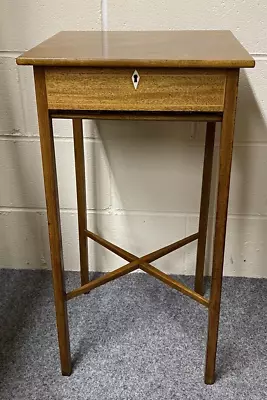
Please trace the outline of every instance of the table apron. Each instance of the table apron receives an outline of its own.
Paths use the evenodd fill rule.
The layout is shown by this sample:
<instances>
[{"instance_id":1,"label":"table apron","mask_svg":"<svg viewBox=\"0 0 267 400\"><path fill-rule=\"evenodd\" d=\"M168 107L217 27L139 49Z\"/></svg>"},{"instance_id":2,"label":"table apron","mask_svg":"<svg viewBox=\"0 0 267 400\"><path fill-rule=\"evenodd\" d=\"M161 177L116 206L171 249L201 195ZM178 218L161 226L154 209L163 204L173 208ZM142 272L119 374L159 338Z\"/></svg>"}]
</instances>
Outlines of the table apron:
<instances>
[{"instance_id":1,"label":"table apron","mask_svg":"<svg viewBox=\"0 0 267 400\"><path fill-rule=\"evenodd\" d=\"M58 67L46 67L45 74L48 106L49 110L88 110L144 111L177 111L222 112L224 107L224 101L226 78L226 70L206 69L138 68L139 80L137 89L135 89L132 78L135 69L129 68L116 68Z\"/></svg>"}]
</instances>

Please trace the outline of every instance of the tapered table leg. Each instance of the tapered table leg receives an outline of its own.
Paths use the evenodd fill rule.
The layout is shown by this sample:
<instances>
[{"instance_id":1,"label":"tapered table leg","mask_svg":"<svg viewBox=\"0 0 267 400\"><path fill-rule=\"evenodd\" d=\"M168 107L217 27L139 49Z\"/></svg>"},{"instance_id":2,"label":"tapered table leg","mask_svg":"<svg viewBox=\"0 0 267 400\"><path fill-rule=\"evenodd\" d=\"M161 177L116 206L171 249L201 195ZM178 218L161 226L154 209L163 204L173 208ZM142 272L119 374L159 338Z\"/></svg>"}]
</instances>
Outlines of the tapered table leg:
<instances>
[{"instance_id":1,"label":"tapered table leg","mask_svg":"<svg viewBox=\"0 0 267 400\"><path fill-rule=\"evenodd\" d=\"M210 192L212 172L214 145L216 122L207 122L206 136L205 149L203 171L202 185L201 202L200 208L199 227L199 236L197 250L196 270L195 279L195 291L201 295L205 294L204 293L204 268L205 260L206 240L207 236L208 216L209 212Z\"/></svg>"},{"instance_id":2,"label":"tapered table leg","mask_svg":"<svg viewBox=\"0 0 267 400\"><path fill-rule=\"evenodd\" d=\"M225 96L225 101L221 135L220 144L219 167L219 174L216 217L215 228L214 248L212 276L211 292L209 310L208 335L206 360L205 383L210 384L214 383L215 379L215 373L216 355L218 334L221 294L221 290L223 270L225 240L227 216L231 167L235 117L238 82L239 70L230 70L227 74L227 78Z\"/></svg>"},{"instance_id":3,"label":"tapered table leg","mask_svg":"<svg viewBox=\"0 0 267 400\"><path fill-rule=\"evenodd\" d=\"M78 216L79 238L80 261L80 265L81 285L82 286L89 282L88 259L88 239L85 233L87 226L86 201L86 193L85 172L84 149L83 136L82 119L73 119L74 150L75 156L76 184L77 200Z\"/></svg>"},{"instance_id":4,"label":"tapered table leg","mask_svg":"<svg viewBox=\"0 0 267 400\"><path fill-rule=\"evenodd\" d=\"M54 291L57 325L62 375L71 375L71 362L69 338L68 322L66 300L64 282L64 277L62 253L62 245L58 193L54 143L52 127L52 122L49 117L46 92L44 69L40 67L35 67L34 71L36 95L39 126L41 148L46 199L49 235Z\"/></svg>"}]
</instances>

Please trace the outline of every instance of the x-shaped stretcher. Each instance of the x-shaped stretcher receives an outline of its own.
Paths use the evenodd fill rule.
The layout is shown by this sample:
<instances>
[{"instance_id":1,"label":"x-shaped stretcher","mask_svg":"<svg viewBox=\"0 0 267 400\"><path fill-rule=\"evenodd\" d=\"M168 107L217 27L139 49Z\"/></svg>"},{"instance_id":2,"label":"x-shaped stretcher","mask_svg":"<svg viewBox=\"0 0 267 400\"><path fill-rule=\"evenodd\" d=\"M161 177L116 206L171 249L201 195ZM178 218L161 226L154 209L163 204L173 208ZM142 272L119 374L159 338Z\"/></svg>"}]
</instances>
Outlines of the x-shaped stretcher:
<instances>
[{"instance_id":1,"label":"x-shaped stretcher","mask_svg":"<svg viewBox=\"0 0 267 400\"><path fill-rule=\"evenodd\" d=\"M198 233L196 233L146 255L141 257L138 257L108 241L104 239L92 232L86 230L85 232L88 237L117 255L130 262L123 266L96 279L66 294L67 300L74 298L108 282L114 280L139 268L149 274L195 300L203 305L208 307L209 303L207 299L171 277L153 266L150 263L198 239Z\"/></svg>"}]
</instances>

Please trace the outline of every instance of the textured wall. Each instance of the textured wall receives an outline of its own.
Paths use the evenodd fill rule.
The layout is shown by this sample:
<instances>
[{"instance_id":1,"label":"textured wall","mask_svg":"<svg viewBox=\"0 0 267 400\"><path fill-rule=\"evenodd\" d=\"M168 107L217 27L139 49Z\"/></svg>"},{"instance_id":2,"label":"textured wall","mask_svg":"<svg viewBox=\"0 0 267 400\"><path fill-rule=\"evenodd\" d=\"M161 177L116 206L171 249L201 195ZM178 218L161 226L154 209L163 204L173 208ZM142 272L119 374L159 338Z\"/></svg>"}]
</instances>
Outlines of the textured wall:
<instances>
[{"instance_id":1,"label":"textured wall","mask_svg":"<svg viewBox=\"0 0 267 400\"><path fill-rule=\"evenodd\" d=\"M267 276L267 187L266 183L267 151L266 103L267 97L267 7L264 1L253 2L246 0L226 1L210 0L206 3L189 0L185 2L170 0L161 1L143 0L129 1L92 0L64 1L41 0L33 2L29 0L15 1L1 0L0 8L0 266L21 268L47 268L50 264L37 122L32 72L30 67L16 67L15 56L60 30L102 30L230 29L256 59L256 68L241 74L230 200L225 263L225 274L241 276ZM203 154L204 124L178 123L85 121L85 136L88 207L88 220L92 229L133 252L141 255L193 232L197 229ZM57 121L54 125L56 140L65 267L69 269L78 269L77 221L71 124L67 121ZM167 272L190 274L194 272L195 254L194 243L155 263ZM110 270L122 264L120 259L90 243L90 258L91 270ZM211 224L213 219L213 199L211 210ZM209 244L207 260L211 251Z\"/></svg>"}]
</instances>

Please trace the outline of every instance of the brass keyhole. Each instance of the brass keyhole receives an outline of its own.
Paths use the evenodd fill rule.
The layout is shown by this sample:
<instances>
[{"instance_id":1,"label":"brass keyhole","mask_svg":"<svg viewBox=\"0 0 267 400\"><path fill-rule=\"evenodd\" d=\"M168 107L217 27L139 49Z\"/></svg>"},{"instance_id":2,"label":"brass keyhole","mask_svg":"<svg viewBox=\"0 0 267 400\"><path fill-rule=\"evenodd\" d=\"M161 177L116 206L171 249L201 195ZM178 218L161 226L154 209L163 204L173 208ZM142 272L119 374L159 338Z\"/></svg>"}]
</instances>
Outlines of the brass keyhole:
<instances>
[{"instance_id":1,"label":"brass keyhole","mask_svg":"<svg viewBox=\"0 0 267 400\"><path fill-rule=\"evenodd\" d=\"M134 83L137 83L138 81L138 75L136 74L134 74Z\"/></svg>"}]
</instances>

